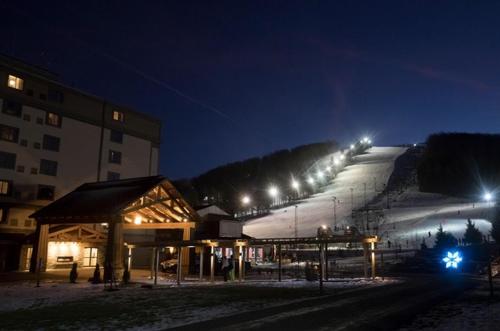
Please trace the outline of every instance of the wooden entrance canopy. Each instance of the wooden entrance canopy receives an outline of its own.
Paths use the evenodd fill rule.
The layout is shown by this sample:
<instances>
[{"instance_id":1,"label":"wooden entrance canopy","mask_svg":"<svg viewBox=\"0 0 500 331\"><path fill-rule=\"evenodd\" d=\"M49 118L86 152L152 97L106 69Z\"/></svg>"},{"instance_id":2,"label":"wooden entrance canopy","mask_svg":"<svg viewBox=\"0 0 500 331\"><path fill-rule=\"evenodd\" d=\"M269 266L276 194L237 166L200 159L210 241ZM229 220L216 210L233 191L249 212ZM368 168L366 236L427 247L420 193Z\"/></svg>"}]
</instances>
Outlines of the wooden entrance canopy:
<instances>
[{"instance_id":1,"label":"wooden entrance canopy","mask_svg":"<svg viewBox=\"0 0 500 331\"><path fill-rule=\"evenodd\" d=\"M136 229L183 229L183 239L189 241L191 230L199 220L197 213L182 197L172 184L164 176L152 176L112 181L89 183L84 184L68 194L30 215L37 221L37 229L30 270L35 271L41 260L42 267L46 265L49 230L50 225L66 225L71 226L82 224L106 223L108 226L106 256L106 264L111 263L117 269L123 269L123 230Z\"/></svg>"}]
</instances>

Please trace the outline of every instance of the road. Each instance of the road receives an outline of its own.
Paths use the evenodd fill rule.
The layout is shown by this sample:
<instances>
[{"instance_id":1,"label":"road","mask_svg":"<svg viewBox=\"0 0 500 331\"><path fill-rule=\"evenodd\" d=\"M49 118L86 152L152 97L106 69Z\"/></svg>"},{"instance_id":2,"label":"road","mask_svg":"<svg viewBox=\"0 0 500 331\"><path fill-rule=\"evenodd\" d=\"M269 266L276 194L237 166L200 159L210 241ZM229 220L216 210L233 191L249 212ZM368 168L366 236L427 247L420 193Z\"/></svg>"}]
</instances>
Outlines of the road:
<instances>
[{"instance_id":1,"label":"road","mask_svg":"<svg viewBox=\"0 0 500 331\"><path fill-rule=\"evenodd\" d=\"M426 276L419 276L401 283L391 285L346 291L338 294L329 294L309 300L215 319L172 329L181 331L198 330L342 330L395 330L407 323L420 312L424 312L433 306L462 292L466 289L475 286L476 282L468 278L455 275L446 277Z\"/></svg>"}]
</instances>

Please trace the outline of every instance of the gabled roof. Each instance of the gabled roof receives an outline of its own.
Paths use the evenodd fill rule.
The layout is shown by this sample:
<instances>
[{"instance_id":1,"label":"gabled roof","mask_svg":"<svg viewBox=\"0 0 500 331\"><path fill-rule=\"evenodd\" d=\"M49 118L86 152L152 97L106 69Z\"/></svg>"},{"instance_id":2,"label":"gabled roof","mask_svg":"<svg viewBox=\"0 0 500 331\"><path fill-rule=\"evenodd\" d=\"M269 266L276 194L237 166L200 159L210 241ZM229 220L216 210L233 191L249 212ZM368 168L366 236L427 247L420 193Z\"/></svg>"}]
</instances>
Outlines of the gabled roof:
<instances>
[{"instance_id":1,"label":"gabled roof","mask_svg":"<svg viewBox=\"0 0 500 331\"><path fill-rule=\"evenodd\" d=\"M96 219L105 222L115 217L127 215L131 217L139 215L152 220L169 222L171 220L168 214L169 210L176 215L172 220L187 222L183 218L193 221L198 217L196 213L184 200L172 184L164 176L152 176L111 181L88 183L82 185L66 195L37 211L30 216L40 221L54 223L68 223L72 220L76 223L85 223L87 218L89 223L95 223ZM155 204L161 205L156 208Z\"/></svg>"}]
</instances>

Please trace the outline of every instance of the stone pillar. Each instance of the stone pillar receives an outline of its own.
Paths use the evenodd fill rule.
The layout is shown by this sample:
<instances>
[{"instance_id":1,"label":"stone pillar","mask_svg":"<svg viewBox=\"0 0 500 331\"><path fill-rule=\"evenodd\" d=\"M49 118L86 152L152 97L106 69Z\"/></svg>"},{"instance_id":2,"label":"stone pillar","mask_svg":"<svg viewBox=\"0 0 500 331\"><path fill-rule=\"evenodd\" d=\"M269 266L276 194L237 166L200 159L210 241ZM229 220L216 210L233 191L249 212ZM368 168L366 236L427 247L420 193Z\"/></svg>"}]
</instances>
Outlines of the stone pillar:
<instances>
[{"instance_id":1,"label":"stone pillar","mask_svg":"<svg viewBox=\"0 0 500 331\"><path fill-rule=\"evenodd\" d=\"M36 232L35 234L36 240L33 245L33 250L30 267L30 272L37 272L40 265L41 267L40 271L46 271L48 250L48 242L49 228L49 224L41 224L37 222Z\"/></svg>"},{"instance_id":2,"label":"stone pillar","mask_svg":"<svg viewBox=\"0 0 500 331\"><path fill-rule=\"evenodd\" d=\"M368 244L365 242L363 242L363 249L364 259L363 257L364 263L364 278L368 278Z\"/></svg>"},{"instance_id":3,"label":"stone pillar","mask_svg":"<svg viewBox=\"0 0 500 331\"><path fill-rule=\"evenodd\" d=\"M116 279L121 279L123 272L124 267L123 252L124 248L123 231L123 223L121 218L112 221L107 224L109 224L107 238L107 242L105 258L105 267L110 264L113 268L114 274Z\"/></svg>"}]
</instances>

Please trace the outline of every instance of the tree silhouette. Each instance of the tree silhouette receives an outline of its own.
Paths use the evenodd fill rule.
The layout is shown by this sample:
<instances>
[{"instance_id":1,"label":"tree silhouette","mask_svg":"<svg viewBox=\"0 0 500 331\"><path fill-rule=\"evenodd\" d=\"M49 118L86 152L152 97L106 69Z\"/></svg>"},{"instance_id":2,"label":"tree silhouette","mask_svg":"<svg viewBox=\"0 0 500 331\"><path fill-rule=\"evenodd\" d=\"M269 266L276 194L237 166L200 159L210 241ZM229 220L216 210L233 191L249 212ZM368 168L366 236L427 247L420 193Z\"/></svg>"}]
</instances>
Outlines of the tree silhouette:
<instances>
[{"instance_id":1,"label":"tree silhouette","mask_svg":"<svg viewBox=\"0 0 500 331\"><path fill-rule=\"evenodd\" d=\"M495 211L495 215L494 218L492 222L492 228L490 234L497 244L500 243L500 209L498 206Z\"/></svg>"},{"instance_id":2,"label":"tree silhouette","mask_svg":"<svg viewBox=\"0 0 500 331\"><path fill-rule=\"evenodd\" d=\"M481 232L479 230L471 220L472 219L468 219L467 221L465 234L464 235L463 240L465 244L481 244L482 242L483 236Z\"/></svg>"},{"instance_id":3,"label":"tree silhouette","mask_svg":"<svg viewBox=\"0 0 500 331\"><path fill-rule=\"evenodd\" d=\"M442 249L451 248L457 246L458 241L457 240L451 233L444 231L442 225L440 225L436 234L435 242L434 247L437 249Z\"/></svg>"}]
</instances>

